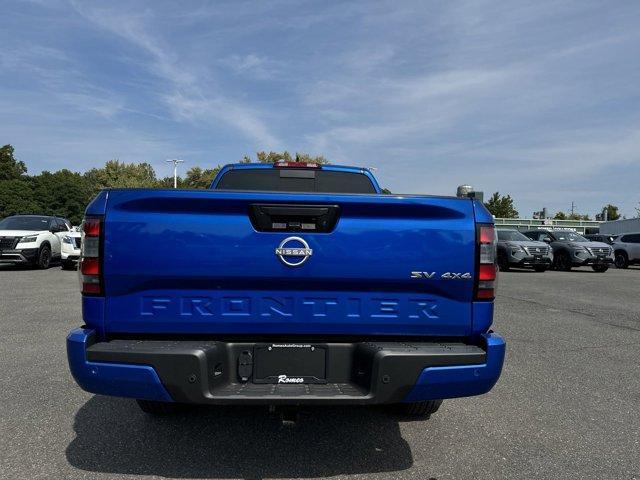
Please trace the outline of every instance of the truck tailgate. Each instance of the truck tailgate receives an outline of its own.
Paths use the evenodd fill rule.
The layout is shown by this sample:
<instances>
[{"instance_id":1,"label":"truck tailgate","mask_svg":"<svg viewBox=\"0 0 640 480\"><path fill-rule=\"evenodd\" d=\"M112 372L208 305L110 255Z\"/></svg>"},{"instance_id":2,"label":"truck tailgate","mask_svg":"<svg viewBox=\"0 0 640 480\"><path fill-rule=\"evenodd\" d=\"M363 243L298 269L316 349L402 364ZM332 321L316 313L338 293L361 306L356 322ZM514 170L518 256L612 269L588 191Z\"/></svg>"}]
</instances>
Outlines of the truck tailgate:
<instances>
[{"instance_id":1,"label":"truck tailgate","mask_svg":"<svg viewBox=\"0 0 640 480\"><path fill-rule=\"evenodd\" d=\"M465 335L470 332L475 254L475 225L472 201L465 199L416 196L294 194L247 192L163 190L113 190L108 193L104 227L105 332L113 333L254 334L418 335ZM250 213L255 205L335 206L338 220L330 232L259 231L252 222ZM275 250L292 235L304 239L312 253L302 265L293 267L282 262ZM414 271L434 273L431 277L411 278Z\"/></svg>"}]
</instances>

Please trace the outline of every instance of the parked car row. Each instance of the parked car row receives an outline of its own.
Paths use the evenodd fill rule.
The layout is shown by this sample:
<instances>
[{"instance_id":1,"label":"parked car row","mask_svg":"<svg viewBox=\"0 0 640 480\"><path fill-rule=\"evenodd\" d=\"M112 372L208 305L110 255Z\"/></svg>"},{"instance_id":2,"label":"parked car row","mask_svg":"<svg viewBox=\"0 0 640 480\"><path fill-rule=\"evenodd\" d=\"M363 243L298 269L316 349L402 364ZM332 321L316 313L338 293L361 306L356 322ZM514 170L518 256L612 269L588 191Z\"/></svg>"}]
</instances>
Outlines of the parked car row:
<instances>
[{"instance_id":1,"label":"parked car row","mask_svg":"<svg viewBox=\"0 0 640 480\"><path fill-rule=\"evenodd\" d=\"M0 223L0 263L7 263L19 265L29 265L44 269L48 268L52 263L60 263L63 268L73 268L80 257L81 235L78 229L73 227L67 219L56 216L34 215L16 215L3 219Z\"/></svg>"},{"instance_id":2,"label":"parked car row","mask_svg":"<svg viewBox=\"0 0 640 480\"><path fill-rule=\"evenodd\" d=\"M600 235L583 236L573 231L558 229L539 229L526 231L510 230L498 230L498 264L500 269L504 271L513 267L532 268L539 272L543 272L550 268L562 271L569 271L574 267L589 266L596 272L603 273L613 264L619 268L626 268L633 264L640 264L640 233L614 236Z\"/></svg>"}]
</instances>

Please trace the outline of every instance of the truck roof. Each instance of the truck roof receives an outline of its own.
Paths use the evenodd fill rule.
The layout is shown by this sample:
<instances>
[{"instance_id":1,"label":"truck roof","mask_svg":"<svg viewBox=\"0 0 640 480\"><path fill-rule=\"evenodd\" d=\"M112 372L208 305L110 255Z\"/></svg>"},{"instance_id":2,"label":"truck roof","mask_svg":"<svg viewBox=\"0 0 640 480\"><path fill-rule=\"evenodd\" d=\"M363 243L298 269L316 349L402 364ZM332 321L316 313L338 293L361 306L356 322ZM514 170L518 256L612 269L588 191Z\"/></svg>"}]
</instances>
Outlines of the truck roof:
<instances>
[{"instance_id":1,"label":"truck roof","mask_svg":"<svg viewBox=\"0 0 640 480\"><path fill-rule=\"evenodd\" d=\"M365 171L371 173L371 169L364 167L329 164L319 164L319 168L323 169L323 170L340 171L355 173L362 173ZM245 168L250 169L262 168L266 169L273 168L277 164L269 163L234 163L225 165L221 170L237 169L241 169ZM306 168L301 166L296 168ZM315 167L307 167L311 169ZM295 163L294 161L289 163Z\"/></svg>"}]
</instances>

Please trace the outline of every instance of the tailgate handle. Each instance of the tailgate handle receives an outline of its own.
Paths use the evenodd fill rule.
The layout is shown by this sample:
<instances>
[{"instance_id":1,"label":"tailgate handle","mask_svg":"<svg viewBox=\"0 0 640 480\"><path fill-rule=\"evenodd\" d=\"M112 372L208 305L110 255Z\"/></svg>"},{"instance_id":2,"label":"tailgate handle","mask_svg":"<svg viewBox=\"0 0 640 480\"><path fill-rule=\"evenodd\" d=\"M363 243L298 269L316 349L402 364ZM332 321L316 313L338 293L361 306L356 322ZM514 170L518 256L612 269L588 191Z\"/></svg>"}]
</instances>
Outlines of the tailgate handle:
<instances>
[{"instance_id":1,"label":"tailgate handle","mask_svg":"<svg viewBox=\"0 0 640 480\"><path fill-rule=\"evenodd\" d=\"M256 230L263 232L298 232L302 231L310 233L327 233L334 229L339 217L340 209L339 205L304 205L282 204L250 204L249 214L252 224Z\"/></svg>"}]
</instances>

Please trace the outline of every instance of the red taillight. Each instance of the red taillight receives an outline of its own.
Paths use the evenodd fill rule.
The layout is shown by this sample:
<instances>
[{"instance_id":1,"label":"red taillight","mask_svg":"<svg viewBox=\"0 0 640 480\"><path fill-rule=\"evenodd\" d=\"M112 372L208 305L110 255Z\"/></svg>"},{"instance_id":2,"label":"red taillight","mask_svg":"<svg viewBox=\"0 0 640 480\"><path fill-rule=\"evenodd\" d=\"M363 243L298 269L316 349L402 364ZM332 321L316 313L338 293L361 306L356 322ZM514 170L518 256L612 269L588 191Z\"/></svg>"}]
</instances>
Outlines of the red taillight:
<instances>
[{"instance_id":1,"label":"red taillight","mask_svg":"<svg viewBox=\"0 0 640 480\"><path fill-rule=\"evenodd\" d=\"M101 220L98 218L85 218L84 220L82 229L85 236L90 237L99 237L101 230Z\"/></svg>"},{"instance_id":2,"label":"red taillight","mask_svg":"<svg viewBox=\"0 0 640 480\"><path fill-rule=\"evenodd\" d=\"M479 281L491 281L496 279L496 269L495 265L491 264L481 264L479 267Z\"/></svg>"},{"instance_id":3,"label":"red taillight","mask_svg":"<svg viewBox=\"0 0 640 480\"><path fill-rule=\"evenodd\" d=\"M83 257L80 261L80 270L83 275L100 275L100 265L99 258Z\"/></svg>"},{"instance_id":4,"label":"red taillight","mask_svg":"<svg viewBox=\"0 0 640 480\"><path fill-rule=\"evenodd\" d=\"M480 244L490 244L496 241L495 229L492 225L490 226L485 225L480 227Z\"/></svg>"},{"instance_id":5,"label":"red taillight","mask_svg":"<svg viewBox=\"0 0 640 480\"><path fill-rule=\"evenodd\" d=\"M102 219L97 217L88 217L84 219L82 230L82 240L81 255L79 271L82 293L90 295L102 295L101 252Z\"/></svg>"},{"instance_id":6,"label":"red taillight","mask_svg":"<svg viewBox=\"0 0 640 480\"><path fill-rule=\"evenodd\" d=\"M276 162L273 166L276 168L321 168L320 164L308 162L289 162L284 161L280 162Z\"/></svg>"},{"instance_id":7,"label":"red taillight","mask_svg":"<svg viewBox=\"0 0 640 480\"><path fill-rule=\"evenodd\" d=\"M497 258L497 241L494 226L489 224L479 224L477 227L477 241L478 245L476 287L475 299L480 300L493 300L495 297L497 274L497 266L496 262Z\"/></svg>"}]
</instances>

